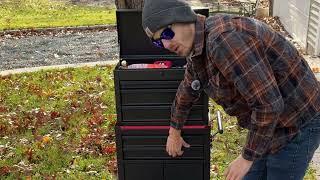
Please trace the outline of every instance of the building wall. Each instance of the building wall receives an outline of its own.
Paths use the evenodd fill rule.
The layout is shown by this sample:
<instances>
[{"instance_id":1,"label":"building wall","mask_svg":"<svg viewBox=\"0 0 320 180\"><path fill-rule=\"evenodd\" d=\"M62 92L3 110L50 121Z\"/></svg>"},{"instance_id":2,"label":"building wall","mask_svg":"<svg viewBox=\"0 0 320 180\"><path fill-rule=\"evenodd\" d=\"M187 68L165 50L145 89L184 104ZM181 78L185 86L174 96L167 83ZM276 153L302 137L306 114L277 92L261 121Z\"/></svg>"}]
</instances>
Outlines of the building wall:
<instances>
[{"instance_id":1,"label":"building wall","mask_svg":"<svg viewBox=\"0 0 320 180\"><path fill-rule=\"evenodd\" d=\"M310 0L274 0L273 12L273 16L279 16L281 21L285 28L298 43L302 45L302 47L306 48L307 44L308 21L309 18Z\"/></svg>"},{"instance_id":2,"label":"building wall","mask_svg":"<svg viewBox=\"0 0 320 180\"><path fill-rule=\"evenodd\" d=\"M309 19L308 33L307 42L307 52L313 55L319 55L320 57L320 0L311 0L311 4L310 8Z\"/></svg>"}]
</instances>

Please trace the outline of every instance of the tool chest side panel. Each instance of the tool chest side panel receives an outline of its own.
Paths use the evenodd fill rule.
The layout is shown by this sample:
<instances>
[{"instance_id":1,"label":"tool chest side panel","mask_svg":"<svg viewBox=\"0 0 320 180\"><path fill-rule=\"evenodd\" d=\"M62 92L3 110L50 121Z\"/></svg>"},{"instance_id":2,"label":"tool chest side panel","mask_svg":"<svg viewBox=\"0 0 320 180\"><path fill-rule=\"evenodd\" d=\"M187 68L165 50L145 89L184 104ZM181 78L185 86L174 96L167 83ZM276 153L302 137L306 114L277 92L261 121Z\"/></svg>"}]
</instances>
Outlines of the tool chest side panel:
<instances>
[{"instance_id":1,"label":"tool chest side panel","mask_svg":"<svg viewBox=\"0 0 320 180\"><path fill-rule=\"evenodd\" d=\"M121 95L119 90L120 90L119 73L115 70L113 71L114 75L114 83L115 95L116 111L117 116L117 120L121 120L122 119L121 100Z\"/></svg>"},{"instance_id":2,"label":"tool chest side panel","mask_svg":"<svg viewBox=\"0 0 320 180\"><path fill-rule=\"evenodd\" d=\"M122 139L120 138L121 136L121 131L120 126L116 126L115 128L116 140L116 146L117 152L116 150L117 158L117 163L118 175L118 179L121 180L125 180L124 174L125 176L124 165L122 161L123 159L122 143Z\"/></svg>"}]
</instances>

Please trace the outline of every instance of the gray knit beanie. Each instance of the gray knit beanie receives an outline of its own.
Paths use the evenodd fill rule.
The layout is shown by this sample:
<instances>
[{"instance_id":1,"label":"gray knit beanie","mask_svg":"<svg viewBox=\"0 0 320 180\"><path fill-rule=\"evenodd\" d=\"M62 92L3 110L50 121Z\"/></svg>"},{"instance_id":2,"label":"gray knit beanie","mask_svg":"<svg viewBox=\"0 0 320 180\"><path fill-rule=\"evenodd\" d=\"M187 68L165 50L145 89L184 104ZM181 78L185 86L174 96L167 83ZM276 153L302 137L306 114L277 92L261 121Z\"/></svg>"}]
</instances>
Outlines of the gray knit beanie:
<instances>
[{"instance_id":1,"label":"gray knit beanie","mask_svg":"<svg viewBox=\"0 0 320 180\"><path fill-rule=\"evenodd\" d=\"M148 36L152 37L155 32L160 29L168 25L175 23L182 23L195 22L197 18L197 17L195 13L187 3L183 0L145 0L143 9L142 14L142 24L143 28Z\"/></svg>"}]
</instances>

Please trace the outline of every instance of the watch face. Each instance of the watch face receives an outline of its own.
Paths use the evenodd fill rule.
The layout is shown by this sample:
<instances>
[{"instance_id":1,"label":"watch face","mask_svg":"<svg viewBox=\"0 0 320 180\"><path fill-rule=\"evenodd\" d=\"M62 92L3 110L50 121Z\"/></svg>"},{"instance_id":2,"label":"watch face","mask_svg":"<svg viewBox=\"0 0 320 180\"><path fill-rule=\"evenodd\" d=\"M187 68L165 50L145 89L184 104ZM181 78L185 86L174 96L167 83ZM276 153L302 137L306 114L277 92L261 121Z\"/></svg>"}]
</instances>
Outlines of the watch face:
<instances>
[{"instance_id":1,"label":"watch face","mask_svg":"<svg viewBox=\"0 0 320 180\"><path fill-rule=\"evenodd\" d=\"M194 80L193 82L192 80L191 87L192 89L196 91L199 90L200 90L201 85L199 80Z\"/></svg>"}]
</instances>

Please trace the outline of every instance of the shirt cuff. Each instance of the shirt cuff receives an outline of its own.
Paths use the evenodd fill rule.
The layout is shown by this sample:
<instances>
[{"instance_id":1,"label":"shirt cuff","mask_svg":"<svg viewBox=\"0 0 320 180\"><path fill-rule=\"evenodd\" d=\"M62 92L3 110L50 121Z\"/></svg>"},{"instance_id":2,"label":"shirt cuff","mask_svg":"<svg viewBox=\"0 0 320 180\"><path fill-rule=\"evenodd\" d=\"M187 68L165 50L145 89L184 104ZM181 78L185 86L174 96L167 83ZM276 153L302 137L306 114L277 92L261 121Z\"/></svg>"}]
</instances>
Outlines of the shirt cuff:
<instances>
[{"instance_id":1,"label":"shirt cuff","mask_svg":"<svg viewBox=\"0 0 320 180\"><path fill-rule=\"evenodd\" d=\"M170 121L170 126L178 130L181 130L184 124L182 123L178 123L174 121Z\"/></svg>"},{"instance_id":2,"label":"shirt cuff","mask_svg":"<svg viewBox=\"0 0 320 180\"><path fill-rule=\"evenodd\" d=\"M249 161L253 161L257 159L259 159L263 156L260 154L259 154L253 150L249 149L244 147L242 151L242 157L247 160Z\"/></svg>"}]
</instances>

